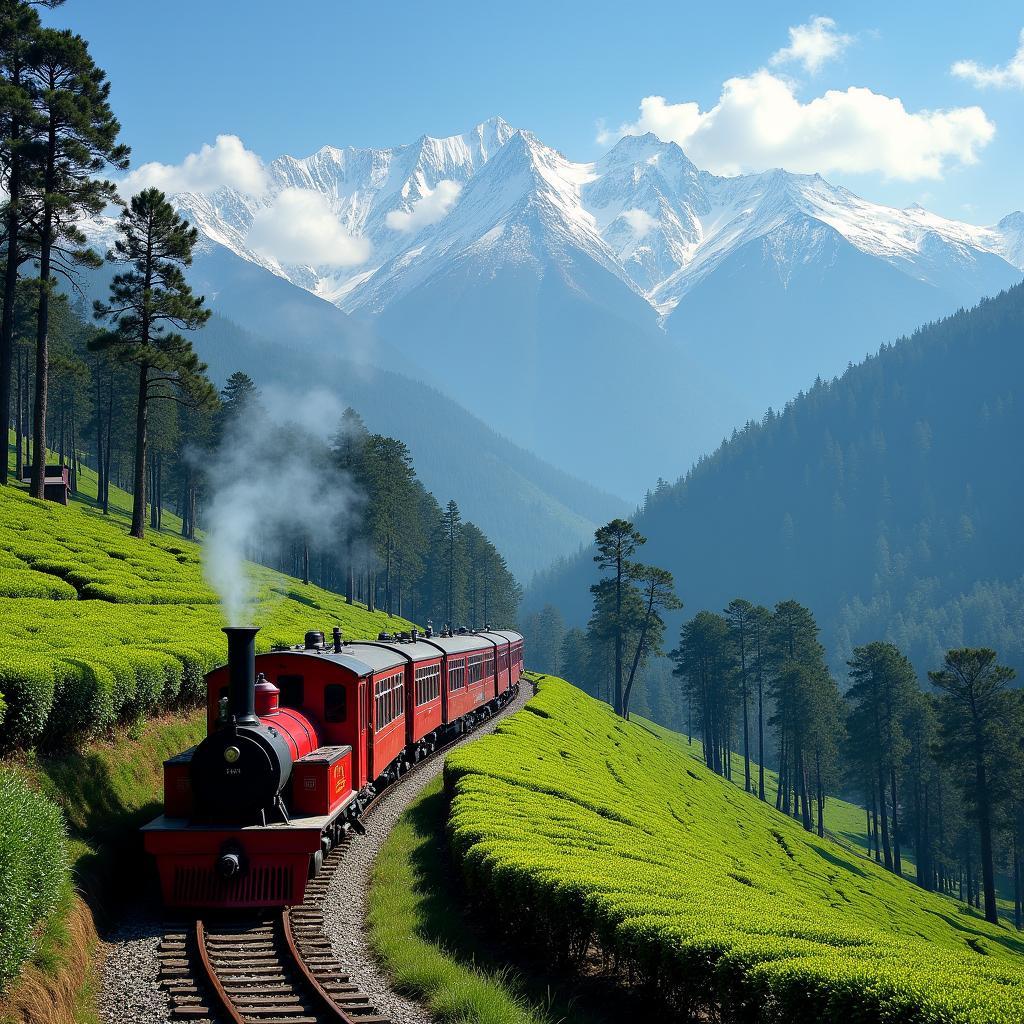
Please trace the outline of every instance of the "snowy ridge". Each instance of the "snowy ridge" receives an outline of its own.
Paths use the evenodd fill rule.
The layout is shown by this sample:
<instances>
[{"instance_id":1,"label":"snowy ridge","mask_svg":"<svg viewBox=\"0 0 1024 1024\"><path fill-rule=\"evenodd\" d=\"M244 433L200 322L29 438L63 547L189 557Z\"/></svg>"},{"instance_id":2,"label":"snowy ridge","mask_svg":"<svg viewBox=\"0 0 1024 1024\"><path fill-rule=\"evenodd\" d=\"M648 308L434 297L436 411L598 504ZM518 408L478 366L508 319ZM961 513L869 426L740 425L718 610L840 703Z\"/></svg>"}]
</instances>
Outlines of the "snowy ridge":
<instances>
[{"instance_id":1,"label":"snowy ridge","mask_svg":"<svg viewBox=\"0 0 1024 1024\"><path fill-rule=\"evenodd\" d=\"M665 315L733 253L749 243L762 239L785 281L791 267L818 259L829 228L858 250L891 265L916 280L935 285L971 275L979 258L992 257L1024 270L1024 213L1014 213L988 228L942 218L917 206L899 210L870 202L815 175L798 175L779 170L724 179L697 169L676 144L662 142L652 134L624 137L597 163L572 162L531 134L496 117L447 139L423 136L412 144L380 149L326 147L303 159L283 155L268 166L269 191L257 198L225 188L210 196L182 193L175 204L209 239L352 313L375 314L436 275L472 260L482 275L501 265L531 263L539 274L558 270L573 287L570 267L578 258L595 262ZM370 258L360 266L341 268L282 264L247 243L254 216L286 188L308 189L323 195L347 232L370 243ZM462 191L442 220L404 231L389 225L389 213L409 213L442 182L453 182Z\"/></svg>"}]
</instances>

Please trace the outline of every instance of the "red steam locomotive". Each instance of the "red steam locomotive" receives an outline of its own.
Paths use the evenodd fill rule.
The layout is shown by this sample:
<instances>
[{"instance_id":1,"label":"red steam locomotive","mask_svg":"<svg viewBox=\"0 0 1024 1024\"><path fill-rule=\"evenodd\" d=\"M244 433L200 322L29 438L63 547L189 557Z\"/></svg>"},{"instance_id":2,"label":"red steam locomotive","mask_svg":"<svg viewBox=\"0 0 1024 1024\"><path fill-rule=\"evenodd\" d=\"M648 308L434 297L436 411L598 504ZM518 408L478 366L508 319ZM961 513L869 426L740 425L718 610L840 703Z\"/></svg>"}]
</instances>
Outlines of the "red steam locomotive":
<instances>
[{"instance_id":1,"label":"red steam locomotive","mask_svg":"<svg viewBox=\"0 0 1024 1024\"><path fill-rule=\"evenodd\" d=\"M523 638L517 632L488 630L450 634L382 634L376 642L343 642L337 627L331 643L319 632L307 632L304 646L255 655L255 627L228 627L228 663L206 676L208 732L202 743L164 762L165 813L143 827L145 849L156 858L164 904L169 907L208 908L274 907L301 903L307 879L319 873L323 858L349 829L362 830L357 817L373 795L434 749L501 709L517 693L523 666Z\"/></svg>"}]
</instances>

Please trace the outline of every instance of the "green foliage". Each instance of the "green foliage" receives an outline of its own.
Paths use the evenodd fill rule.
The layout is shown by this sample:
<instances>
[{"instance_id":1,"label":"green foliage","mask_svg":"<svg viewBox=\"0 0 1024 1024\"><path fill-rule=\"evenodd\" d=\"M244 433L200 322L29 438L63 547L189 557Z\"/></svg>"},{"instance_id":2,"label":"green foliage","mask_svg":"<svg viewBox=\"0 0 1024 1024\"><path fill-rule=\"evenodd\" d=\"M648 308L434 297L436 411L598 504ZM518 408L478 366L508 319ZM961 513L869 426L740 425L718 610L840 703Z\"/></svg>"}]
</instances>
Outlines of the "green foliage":
<instances>
[{"instance_id":1,"label":"green foliage","mask_svg":"<svg viewBox=\"0 0 1024 1024\"><path fill-rule=\"evenodd\" d=\"M142 541L127 538L118 523L85 506L37 502L15 487L0 488L0 579L23 584L0 597L0 688L9 707L0 725L0 748L24 747L44 738L49 745L100 734L114 724L167 708L193 704L201 697L202 676L224 658L221 611L211 590L203 583L199 545L155 532ZM270 569L252 566L261 651L278 642L297 643L307 628L339 626L348 637L374 637L380 630L409 628L409 622L379 613L372 613L316 586L305 586Z\"/></svg>"},{"instance_id":2,"label":"green foliage","mask_svg":"<svg viewBox=\"0 0 1024 1024\"><path fill-rule=\"evenodd\" d=\"M372 948L383 961L397 988L429 1006L437 1021L454 1023L472 1021L482 1024L545 1024L548 1016L529 1007L512 975L482 963L476 939L458 913L452 913L451 881L439 835L444 826L444 809L440 778L427 786L394 826L374 863L369 898L368 923Z\"/></svg>"},{"instance_id":3,"label":"green foliage","mask_svg":"<svg viewBox=\"0 0 1024 1024\"><path fill-rule=\"evenodd\" d=\"M1009 1024L1024 1016L1024 944L1014 933L986 922L949 899L922 891L840 844L807 833L793 820L727 783L685 752L685 742L616 718L609 709L560 680L541 677L538 692L525 711L500 724L496 733L449 755L444 779L452 802L449 824L452 847L472 896L488 909L493 926L508 929L516 940L535 944L553 962L578 965L596 948L614 957L622 970L655 988L675 1010L773 1022L815 1022L827 1020Z\"/></svg>"},{"instance_id":4,"label":"green foliage","mask_svg":"<svg viewBox=\"0 0 1024 1024\"><path fill-rule=\"evenodd\" d=\"M15 977L21 965L33 952L35 926L55 910L69 888L65 827L59 809L33 788L15 768L0 764L0 992Z\"/></svg>"}]
</instances>

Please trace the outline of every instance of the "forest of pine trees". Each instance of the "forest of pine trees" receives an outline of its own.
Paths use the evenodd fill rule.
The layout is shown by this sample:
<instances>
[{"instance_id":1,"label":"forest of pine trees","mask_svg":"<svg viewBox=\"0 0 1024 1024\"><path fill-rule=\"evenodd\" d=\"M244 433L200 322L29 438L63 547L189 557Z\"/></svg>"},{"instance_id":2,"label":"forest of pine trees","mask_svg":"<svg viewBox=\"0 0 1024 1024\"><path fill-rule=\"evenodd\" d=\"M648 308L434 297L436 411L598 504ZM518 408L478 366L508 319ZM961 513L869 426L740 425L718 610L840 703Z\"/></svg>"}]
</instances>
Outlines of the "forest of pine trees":
<instances>
[{"instance_id":1,"label":"forest of pine trees","mask_svg":"<svg viewBox=\"0 0 1024 1024\"><path fill-rule=\"evenodd\" d=\"M797 593L819 622L833 672L840 675L855 648L876 638L891 641L908 655L919 676L935 666L949 646L993 646L1007 663L1024 672L1024 551L1018 521L1024 490L1019 441L1024 431L1022 320L1024 316L1024 284L894 342L833 381L819 381L788 404L741 428L676 483L658 482L633 522L648 539L645 557L675 574L680 597L691 607L723 607L738 592L767 605ZM573 625L586 621L591 551L587 550L534 581L525 600L530 611L554 603Z\"/></svg>"}]
</instances>

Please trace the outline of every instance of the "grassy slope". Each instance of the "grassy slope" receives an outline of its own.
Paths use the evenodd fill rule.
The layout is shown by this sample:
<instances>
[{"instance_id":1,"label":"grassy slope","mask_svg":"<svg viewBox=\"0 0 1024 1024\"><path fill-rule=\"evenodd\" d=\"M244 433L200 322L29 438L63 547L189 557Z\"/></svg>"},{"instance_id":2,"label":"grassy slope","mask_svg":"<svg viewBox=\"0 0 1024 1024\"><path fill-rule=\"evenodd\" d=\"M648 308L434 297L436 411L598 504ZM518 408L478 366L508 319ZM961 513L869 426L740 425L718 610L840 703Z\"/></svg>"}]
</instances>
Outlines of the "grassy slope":
<instances>
[{"instance_id":1,"label":"grassy slope","mask_svg":"<svg viewBox=\"0 0 1024 1024\"><path fill-rule=\"evenodd\" d=\"M605 945L636 960L639 971L653 971L687 989L686 998L707 1002L751 1000L767 1019L813 1020L853 1013L905 1021L1015 1021L1024 1018L1024 940L1010 929L991 926L955 901L922 891L836 843L808 834L797 824L715 776L674 741L665 741L640 725L618 721L607 708L562 681L547 677L528 709L499 726L497 733L449 757L447 779L454 798L449 828L470 884L498 893L515 889L520 900L587 922Z\"/></svg>"},{"instance_id":2,"label":"grassy slope","mask_svg":"<svg viewBox=\"0 0 1024 1024\"><path fill-rule=\"evenodd\" d=\"M440 778L429 785L404 814L390 834L375 863L372 875L368 918L371 946L386 966L396 987L427 1005L436 1019L447 1023L471 1020L484 1024L548 1024L551 1018L542 1010L531 1006L516 978L475 957L475 937L460 914L452 911L456 899L443 850L444 805Z\"/></svg>"},{"instance_id":3,"label":"grassy slope","mask_svg":"<svg viewBox=\"0 0 1024 1024\"><path fill-rule=\"evenodd\" d=\"M112 487L112 514L106 517L94 506L95 476L86 470L81 479L85 498L66 507L29 498L23 486L0 489L0 647L5 653L66 658L101 649L142 647L156 650L173 645L196 652L203 661L216 662L223 655L222 616L216 597L202 579L200 545L180 538L177 518L166 514L164 531L148 531L144 542L128 538L131 496ZM347 637L367 638L383 629L406 628L403 620L347 603L339 596L259 566L249 566L257 601L253 618L263 629L257 640L261 650L276 642L298 643L306 629L340 626Z\"/></svg>"}]
</instances>

